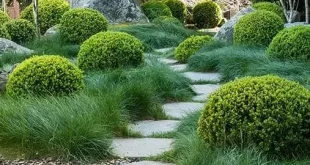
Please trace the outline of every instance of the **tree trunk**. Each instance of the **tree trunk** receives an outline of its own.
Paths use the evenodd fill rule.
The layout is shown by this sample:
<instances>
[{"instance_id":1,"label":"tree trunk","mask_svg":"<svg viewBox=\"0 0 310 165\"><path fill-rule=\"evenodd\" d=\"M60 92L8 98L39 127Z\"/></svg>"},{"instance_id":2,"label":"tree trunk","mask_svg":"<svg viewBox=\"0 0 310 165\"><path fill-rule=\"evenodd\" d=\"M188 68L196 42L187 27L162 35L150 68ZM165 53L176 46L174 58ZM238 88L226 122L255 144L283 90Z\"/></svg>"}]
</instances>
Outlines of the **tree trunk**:
<instances>
[{"instance_id":1,"label":"tree trunk","mask_svg":"<svg viewBox=\"0 0 310 165\"><path fill-rule=\"evenodd\" d=\"M308 0L305 0L305 14L306 24L309 24L309 7Z\"/></svg>"},{"instance_id":2,"label":"tree trunk","mask_svg":"<svg viewBox=\"0 0 310 165\"><path fill-rule=\"evenodd\" d=\"M6 0L2 0L2 7L4 12L7 13L7 11Z\"/></svg>"},{"instance_id":3,"label":"tree trunk","mask_svg":"<svg viewBox=\"0 0 310 165\"><path fill-rule=\"evenodd\" d=\"M38 4L38 0L33 0L33 7L34 19L37 33L37 37L40 38L40 29L39 22L40 24L38 17L39 19Z\"/></svg>"}]
</instances>

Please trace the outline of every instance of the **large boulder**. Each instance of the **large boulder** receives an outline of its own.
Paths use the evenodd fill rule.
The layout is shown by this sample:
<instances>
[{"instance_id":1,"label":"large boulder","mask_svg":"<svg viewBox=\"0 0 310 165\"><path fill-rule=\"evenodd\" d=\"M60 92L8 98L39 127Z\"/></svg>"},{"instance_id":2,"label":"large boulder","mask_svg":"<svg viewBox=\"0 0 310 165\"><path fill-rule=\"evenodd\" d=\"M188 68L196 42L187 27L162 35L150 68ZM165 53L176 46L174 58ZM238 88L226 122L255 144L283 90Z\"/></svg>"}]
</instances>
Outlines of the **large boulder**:
<instances>
[{"instance_id":1,"label":"large boulder","mask_svg":"<svg viewBox=\"0 0 310 165\"><path fill-rule=\"evenodd\" d=\"M72 7L75 8L90 8L95 9L101 12L108 19L109 19L110 23L132 22L148 22L147 18L143 13L140 7L140 6L136 0L74 0L72 3Z\"/></svg>"},{"instance_id":2,"label":"large boulder","mask_svg":"<svg viewBox=\"0 0 310 165\"><path fill-rule=\"evenodd\" d=\"M0 73L0 93L1 93L5 92L6 88L6 86L8 79L9 74L13 72L13 71L19 63L15 64L14 64L9 71L1 70Z\"/></svg>"},{"instance_id":3,"label":"large boulder","mask_svg":"<svg viewBox=\"0 0 310 165\"><path fill-rule=\"evenodd\" d=\"M33 51L29 49L19 45L14 42L4 38L0 38L0 55L7 52L12 52L20 54L29 54L33 53Z\"/></svg>"},{"instance_id":4,"label":"large boulder","mask_svg":"<svg viewBox=\"0 0 310 165\"><path fill-rule=\"evenodd\" d=\"M243 16L248 14L254 11L254 9L250 7L246 8L245 8L240 11L235 15L228 21L224 24L216 34L214 37L217 40L227 42L229 43L233 43L233 38L234 28L237 23Z\"/></svg>"},{"instance_id":5,"label":"large boulder","mask_svg":"<svg viewBox=\"0 0 310 165\"><path fill-rule=\"evenodd\" d=\"M56 25L50 28L45 32L44 36L52 36L58 33L59 29L59 25Z\"/></svg>"}]
</instances>

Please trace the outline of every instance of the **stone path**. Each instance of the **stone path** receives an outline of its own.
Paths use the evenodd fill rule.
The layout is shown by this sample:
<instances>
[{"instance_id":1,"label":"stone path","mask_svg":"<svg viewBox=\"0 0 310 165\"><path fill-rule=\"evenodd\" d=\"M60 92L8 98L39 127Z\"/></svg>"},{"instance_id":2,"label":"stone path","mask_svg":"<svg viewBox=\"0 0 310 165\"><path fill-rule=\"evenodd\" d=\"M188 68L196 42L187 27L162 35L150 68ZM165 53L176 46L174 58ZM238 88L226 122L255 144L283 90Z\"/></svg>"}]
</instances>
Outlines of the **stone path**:
<instances>
[{"instance_id":1,"label":"stone path","mask_svg":"<svg viewBox=\"0 0 310 165\"><path fill-rule=\"evenodd\" d=\"M166 138L148 138L154 135L163 134L175 131L180 123L179 119L183 118L188 114L192 112L199 111L203 109L208 96L212 93L216 91L220 86L219 84L203 84L195 85L191 85L193 90L197 95L192 98L193 102L181 102L169 103L162 105L162 107L167 116L174 120L163 120L155 121L151 120L139 121L129 125L129 129L134 132L140 133L144 138L124 138L114 139L112 143L113 152L115 153L115 156L133 158L140 158L145 157L156 156L163 153L163 152L171 150L174 140ZM221 77L218 73L208 73L190 72L186 72L187 68L187 64L179 64L177 60L166 58L159 58L159 61L166 64L171 67L174 71L179 72L183 72L184 77L189 78L193 83L198 82L200 83L205 82L219 82ZM150 161L139 161L141 162L130 163L127 165L175 165L173 164ZM156 52L161 53L165 53L174 48L167 48L163 49L156 50Z\"/></svg>"}]
</instances>

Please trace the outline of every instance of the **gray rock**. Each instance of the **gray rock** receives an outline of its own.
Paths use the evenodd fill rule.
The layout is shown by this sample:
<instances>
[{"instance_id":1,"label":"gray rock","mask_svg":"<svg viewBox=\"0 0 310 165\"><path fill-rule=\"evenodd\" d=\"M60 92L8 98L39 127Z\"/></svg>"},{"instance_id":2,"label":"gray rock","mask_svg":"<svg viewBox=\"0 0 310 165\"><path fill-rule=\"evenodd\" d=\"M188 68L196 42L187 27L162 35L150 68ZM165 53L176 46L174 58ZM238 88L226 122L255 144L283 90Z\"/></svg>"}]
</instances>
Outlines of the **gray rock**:
<instances>
[{"instance_id":1,"label":"gray rock","mask_svg":"<svg viewBox=\"0 0 310 165\"><path fill-rule=\"evenodd\" d=\"M181 72L186 71L186 70L188 66L188 64L177 64L173 65L170 65L170 68L175 71L177 72Z\"/></svg>"},{"instance_id":2,"label":"gray rock","mask_svg":"<svg viewBox=\"0 0 310 165\"><path fill-rule=\"evenodd\" d=\"M44 35L45 36L51 36L56 34L57 32L58 34L58 29L59 31L58 26L59 25L56 25L48 29Z\"/></svg>"},{"instance_id":3,"label":"gray rock","mask_svg":"<svg viewBox=\"0 0 310 165\"><path fill-rule=\"evenodd\" d=\"M301 14L297 11L294 10L293 13L292 18L292 22L300 22L301 18ZM289 14L289 11L287 11L287 14Z\"/></svg>"},{"instance_id":4,"label":"gray rock","mask_svg":"<svg viewBox=\"0 0 310 165\"><path fill-rule=\"evenodd\" d=\"M210 81L219 82L221 78L221 75L218 73L209 73L193 72L187 72L183 73L183 75L191 80L193 81L191 82L204 81Z\"/></svg>"},{"instance_id":5,"label":"gray rock","mask_svg":"<svg viewBox=\"0 0 310 165\"><path fill-rule=\"evenodd\" d=\"M171 117L179 119L186 117L189 114L193 112L199 111L203 109L204 105L203 103L189 102L179 102L177 103L168 103L163 105L163 109L166 114Z\"/></svg>"},{"instance_id":6,"label":"gray rock","mask_svg":"<svg viewBox=\"0 0 310 165\"><path fill-rule=\"evenodd\" d=\"M14 64L10 70L8 71L0 71L0 90L1 94L3 92L5 92L6 88L6 86L8 79L9 74L13 72L13 71L16 67L18 64Z\"/></svg>"},{"instance_id":7,"label":"gray rock","mask_svg":"<svg viewBox=\"0 0 310 165\"><path fill-rule=\"evenodd\" d=\"M233 36L234 28L237 23L243 16L248 14L254 11L254 9L250 7L246 8L245 8L240 11L224 24L216 34L214 37L217 40L226 42L231 43L233 43Z\"/></svg>"},{"instance_id":8,"label":"gray rock","mask_svg":"<svg viewBox=\"0 0 310 165\"><path fill-rule=\"evenodd\" d=\"M136 0L74 0L72 4L73 8L90 8L95 9L99 11L103 14L104 14L107 19L112 23L131 22L148 22L148 21L147 17L143 14L139 5Z\"/></svg>"},{"instance_id":9,"label":"gray rock","mask_svg":"<svg viewBox=\"0 0 310 165\"><path fill-rule=\"evenodd\" d=\"M166 64L171 65L178 63L178 61L173 59L165 58L159 58L159 61Z\"/></svg>"},{"instance_id":10,"label":"gray rock","mask_svg":"<svg viewBox=\"0 0 310 165\"><path fill-rule=\"evenodd\" d=\"M12 52L20 54L29 54L33 53L33 51L29 49L19 45L14 42L4 38L0 38L0 55L7 52Z\"/></svg>"},{"instance_id":11,"label":"gray rock","mask_svg":"<svg viewBox=\"0 0 310 165\"><path fill-rule=\"evenodd\" d=\"M198 94L198 95L193 97L192 100L194 101L205 102L209 96L210 95L214 92L219 88L220 88L220 85L212 84L206 84L204 85L193 85L192 88L194 92Z\"/></svg>"},{"instance_id":12,"label":"gray rock","mask_svg":"<svg viewBox=\"0 0 310 165\"><path fill-rule=\"evenodd\" d=\"M135 132L139 132L142 136L150 136L154 134L162 133L166 133L170 132L175 131L180 122L181 121L169 120L162 120L156 121L149 120L145 121L140 121L129 125L129 129Z\"/></svg>"},{"instance_id":13,"label":"gray rock","mask_svg":"<svg viewBox=\"0 0 310 165\"><path fill-rule=\"evenodd\" d=\"M284 24L285 28L289 28L297 26L310 26L310 24L306 24L305 22L295 22L293 23L286 23L285 26Z\"/></svg>"}]
</instances>

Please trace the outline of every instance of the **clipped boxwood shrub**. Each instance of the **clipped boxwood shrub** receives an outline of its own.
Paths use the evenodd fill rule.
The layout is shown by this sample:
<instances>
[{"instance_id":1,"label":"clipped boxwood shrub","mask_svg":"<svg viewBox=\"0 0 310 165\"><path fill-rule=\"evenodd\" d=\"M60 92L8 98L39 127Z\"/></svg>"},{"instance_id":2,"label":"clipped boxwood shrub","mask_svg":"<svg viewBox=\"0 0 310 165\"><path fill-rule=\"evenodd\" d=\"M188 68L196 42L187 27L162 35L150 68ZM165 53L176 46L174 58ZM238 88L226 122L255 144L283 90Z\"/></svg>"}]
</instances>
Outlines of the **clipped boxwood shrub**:
<instances>
[{"instance_id":1,"label":"clipped boxwood shrub","mask_svg":"<svg viewBox=\"0 0 310 165\"><path fill-rule=\"evenodd\" d=\"M41 34L44 34L47 30L55 25L59 24L61 18L64 13L70 9L70 7L67 1L63 0L39 0L38 11L39 9L39 14L40 30ZM34 23L33 9L33 5L31 4L23 10L20 17Z\"/></svg>"},{"instance_id":2,"label":"clipped boxwood shrub","mask_svg":"<svg viewBox=\"0 0 310 165\"><path fill-rule=\"evenodd\" d=\"M5 38L11 40L11 38L8 32L4 26L0 26L0 38Z\"/></svg>"},{"instance_id":3,"label":"clipped boxwood shrub","mask_svg":"<svg viewBox=\"0 0 310 165\"><path fill-rule=\"evenodd\" d=\"M267 50L267 54L271 56L276 57L282 59L293 59L310 61L310 27L308 26L297 26L295 27L287 28L283 30L274 37L272 41Z\"/></svg>"},{"instance_id":4,"label":"clipped boxwood shrub","mask_svg":"<svg viewBox=\"0 0 310 165\"><path fill-rule=\"evenodd\" d=\"M141 64L144 60L143 53L144 48L141 42L136 38L126 33L120 32L101 32L91 37L82 44L78 56L78 65L81 69L86 70L101 70L117 68L131 66L137 66Z\"/></svg>"},{"instance_id":5,"label":"clipped boxwood shrub","mask_svg":"<svg viewBox=\"0 0 310 165\"><path fill-rule=\"evenodd\" d=\"M87 8L75 8L65 13L62 18L60 22L59 30L61 35L63 36L63 38L69 42L78 44L81 43L96 33L106 31L108 26L108 21L99 11Z\"/></svg>"},{"instance_id":6,"label":"clipped boxwood shrub","mask_svg":"<svg viewBox=\"0 0 310 165\"><path fill-rule=\"evenodd\" d=\"M161 17L156 18L151 22L155 24L159 24L159 25L163 23L172 23L176 25L183 26L183 25L177 18L173 17L163 16L159 16Z\"/></svg>"},{"instance_id":7,"label":"clipped boxwood shrub","mask_svg":"<svg viewBox=\"0 0 310 165\"><path fill-rule=\"evenodd\" d=\"M212 146L221 147L241 147L245 148L254 146L259 148L262 151L276 156L305 154L309 154L310 138L309 134L310 120L310 91L297 83L275 76L268 75L260 77L247 77L235 80L224 85L214 93L209 96L208 101L202 114L199 120L198 135Z\"/></svg>"},{"instance_id":8,"label":"clipped boxwood shrub","mask_svg":"<svg viewBox=\"0 0 310 165\"><path fill-rule=\"evenodd\" d=\"M17 43L24 43L33 40L36 36L36 31L35 27L30 21L22 19L15 19L17 20L12 20L4 24L4 26L7 30L10 36L11 36L11 40Z\"/></svg>"},{"instance_id":9,"label":"clipped boxwood shrub","mask_svg":"<svg viewBox=\"0 0 310 165\"><path fill-rule=\"evenodd\" d=\"M186 5L180 0L166 0L165 3L170 9L173 17L177 18L177 19L183 23L185 21L186 13Z\"/></svg>"},{"instance_id":10,"label":"clipped boxwood shrub","mask_svg":"<svg viewBox=\"0 0 310 165\"><path fill-rule=\"evenodd\" d=\"M9 21L10 21L10 18L7 14L0 10L0 26Z\"/></svg>"},{"instance_id":11,"label":"clipped boxwood shrub","mask_svg":"<svg viewBox=\"0 0 310 165\"><path fill-rule=\"evenodd\" d=\"M145 3L141 5L141 7L144 13L148 18L151 21L156 18L162 16L167 16L172 17L172 13L169 7L163 2L159 1L154 1L154 0Z\"/></svg>"},{"instance_id":12,"label":"clipped boxwood shrub","mask_svg":"<svg viewBox=\"0 0 310 165\"><path fill-rule=\"evenodd\" d=\"M213 28L219 25L219 24L222 19L222 12L220 6L216 3L212 1L206 1L196 5L193 10L193 19L196 24L197 27L200 28Z\"/></svg>"},{"instance_id":13,"label":"clipped boxwood shrub","mask_svg":"<svg viewBox=\"0 0 310 165\"><path fill-rule=\"evenodd\" d=\"M209 36L191 36L182 42L176 49L174 55L175 53L175 60L176 58L179 62L183 63L187 62L187 61L190 57L191 56L197 52L204 44L213 40L213 38Z\"/></svg>"},{"instance_id":14,"label":"clipped boxwood shrub","mask_svg":"<svg viewBox=\"0 0 310 165\"><path fill-rule=\"evenodd\" d=\"M67 59L63 57L56 55L46 55L42 56L35 56L26 60L17 66L14 70L9 76L8 82L6 88L9 95L13 97L27 96L28 94L37 95L65 95L80 91L84 87L83 76L82 71L79 69Z\"/></svg>"},{"instance_id":15,"label":"clipped boxwood shrub","mask_svg":"<svg viewBox=\"0 0 310 165\"><path fill-rule=\"evenodd\" d=\"M278 15L279 16L283 19L285 19L285 17L282 7L281 7L278 5L274 3L268 2L258 2L260 3L256 3L252 6L257 10L264 10L272 12Z\"/></svg>"},{"instance_id":16,"label":"clipped boxwood shrub","mask_svg":"<svg viewBox=\"0 0 310 165\"><path fill-rule=\"evenodd\" d=\"M256 45L268 46L275 35L284 28L284 23L283 19L274 13L269 11L262 10L258 10L242 17L236 25L234 29L234 36L233 34L235 44Z\"/></svg>"}]
</instances>

